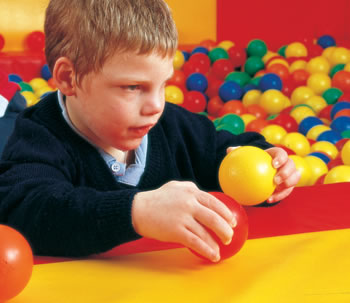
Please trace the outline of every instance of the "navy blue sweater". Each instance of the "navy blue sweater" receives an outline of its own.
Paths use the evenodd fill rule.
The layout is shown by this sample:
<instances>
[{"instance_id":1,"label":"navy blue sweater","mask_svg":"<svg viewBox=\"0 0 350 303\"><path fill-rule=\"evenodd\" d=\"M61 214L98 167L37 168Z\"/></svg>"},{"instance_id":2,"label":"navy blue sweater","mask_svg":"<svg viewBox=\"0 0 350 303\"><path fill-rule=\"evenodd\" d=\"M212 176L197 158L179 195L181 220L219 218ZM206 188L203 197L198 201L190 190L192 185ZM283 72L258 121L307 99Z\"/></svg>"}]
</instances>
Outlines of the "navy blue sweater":
<instances>
[{"instance_id":1,"label":"navy blue sweater","mask_svg":"<svg viewBox=\"0 0 350 303\"><path fill-rule=\"evenodd\" d=\"M219 166L228 146L252 145L264 148L271 147L260 134L254 133L245 133L236 137L225 131L216 132L212 122L205 117L191 113L175 105L167 104L163 114L157 125L150 132L146 168L138 185L134 187L116 182L110 170L96 149L71 130L63 118L58 103L56 93L52 93L36 105L23 111L17 119L14 131L3 153L0 165L0 222L14 227L24 234L31 244L35 254L57 256L85 256L106 251L116 246L139 238L132 225L131 208L134 195L140 191L155 189L171 180L191 180L204 190L219 190L217 174Z\"/></svg>"}]
</instances>

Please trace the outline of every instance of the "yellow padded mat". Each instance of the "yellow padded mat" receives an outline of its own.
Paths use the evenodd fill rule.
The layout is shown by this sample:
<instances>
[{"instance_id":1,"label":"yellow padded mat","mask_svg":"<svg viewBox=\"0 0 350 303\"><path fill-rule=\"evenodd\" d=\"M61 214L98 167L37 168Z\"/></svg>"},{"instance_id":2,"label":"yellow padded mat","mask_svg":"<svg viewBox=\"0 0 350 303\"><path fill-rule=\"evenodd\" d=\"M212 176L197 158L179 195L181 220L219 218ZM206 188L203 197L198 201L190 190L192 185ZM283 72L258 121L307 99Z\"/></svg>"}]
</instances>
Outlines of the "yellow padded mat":
<instances>
[{"instance_id":1,"label":"yellow padded mat","mask_svg":"<svg viewBox=\"0 0 350 303\"><path fill-rule=\"evenodd\" d=\"M40 265L35 265L32 278L25 290L17 297L8 302L15 303L74 303L155 302L246 303L283 303L294 302L301 303L308 302L326 303L350 302L350 229L337 230L249 240L237 255L218 264L208 265L184 248L114 257L110 259L92 259Z\"/></svg>"}]
</instances>

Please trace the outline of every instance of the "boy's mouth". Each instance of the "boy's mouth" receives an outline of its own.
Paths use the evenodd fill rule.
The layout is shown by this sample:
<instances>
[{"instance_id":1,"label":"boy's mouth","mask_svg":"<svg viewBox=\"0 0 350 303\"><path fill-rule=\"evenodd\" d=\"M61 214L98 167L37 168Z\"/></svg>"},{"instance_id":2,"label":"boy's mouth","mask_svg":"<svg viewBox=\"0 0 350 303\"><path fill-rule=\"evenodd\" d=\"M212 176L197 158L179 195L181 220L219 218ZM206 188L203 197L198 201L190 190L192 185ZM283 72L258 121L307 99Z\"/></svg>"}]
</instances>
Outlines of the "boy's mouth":
<instances>
[{"instance_id":1,"label":"boy's mouth","mask_svg":"<svg viewBox=\"0 0 350 303\"><path fill-rule=\"evenodd\" d=\"M142 136L146 135L153 126L155 124L148 124L150 125L146 125L138 127L134 127L130 128L130 131L137 136L144 137Z\"/></svg>"}]
</instances>

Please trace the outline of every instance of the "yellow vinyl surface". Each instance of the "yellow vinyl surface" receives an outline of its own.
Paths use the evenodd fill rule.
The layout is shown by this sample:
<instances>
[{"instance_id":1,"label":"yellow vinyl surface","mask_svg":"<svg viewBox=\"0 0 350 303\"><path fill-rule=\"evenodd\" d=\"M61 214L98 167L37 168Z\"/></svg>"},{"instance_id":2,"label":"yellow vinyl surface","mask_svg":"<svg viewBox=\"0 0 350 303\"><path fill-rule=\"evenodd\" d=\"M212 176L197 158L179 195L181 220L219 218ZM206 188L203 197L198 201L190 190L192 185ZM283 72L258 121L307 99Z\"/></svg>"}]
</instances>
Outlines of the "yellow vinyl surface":
<instances>
[{"instance_id":1,"label":"yellow vinyl surface","mask_svg":"<svg viewBox=\"0 0 350 303\"><path fill-rule=\"evenodd\" d=\"M243 248L237 255L218 264L208 265L184 248L115 257L111 259L95 259L36 265L30 282L21 294L8 302L15 303L76 303L153 302L248 303L286 303L290 302L305 303L326 303L350 302L350 229L339 230L248 240Z\"/></svg>"}]
</instances>

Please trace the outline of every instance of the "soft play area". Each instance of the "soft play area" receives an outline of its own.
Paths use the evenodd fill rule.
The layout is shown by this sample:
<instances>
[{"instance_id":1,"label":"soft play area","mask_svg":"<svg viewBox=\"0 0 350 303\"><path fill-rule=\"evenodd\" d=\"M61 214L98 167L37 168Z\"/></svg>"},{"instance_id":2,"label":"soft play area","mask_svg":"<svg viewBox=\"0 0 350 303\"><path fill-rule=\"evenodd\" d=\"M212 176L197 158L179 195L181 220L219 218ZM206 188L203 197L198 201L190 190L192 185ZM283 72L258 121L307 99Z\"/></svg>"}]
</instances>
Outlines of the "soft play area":
<instances>
[{"instance_id":1,"label":"soft play area","mask_svg":"<svg viewBox=\"0 0 350 303\"><path fill-rule=\"evenodd\" d=\"M350 281L347 277L350 269L350 3L346 0L331 1L319 0L282 2L278 0L252 1L212 0L166 0L172 10L179 34L179 45L173 60L174 74L165 87L165 100L211 120L217 131L227 131L237 135L247 132L259 132L269 142L284 149L294 162L301 177L294 191L282 202L270 207L256 206L269 195L254 203L256 197L270 186L266 180L272 176L257 172L256 167L264 161L254 150L249 160L239 159L252 175L243 181L250 184L246 194L242 194L244 185L238 186L241 202L234 192L231 197L241 203L242 228L234 232L237 238L222 262L213 264L191 253L188 249L175 244L143 239L121 245L104 254L82 259L73 259L33 256L30 246L18 232L0 224L0 302L7 300L12 303L121 302L191 302L210 303L350 302ZM45 36L43 32L44 15L48 0L1 0L0 5L0 135L0 155L12 130L16 116L27 107L34 106L46 95L57 89L45 59ZM223 173L223 181L219 180L224 193L230 196L231 184L241 181ZM17 248L19 257L9 258L8 250ZM14 98L16 91L24 97L20 100ZM251 196L253 203L247 202Z\"/></svg>"}]
</instances>

